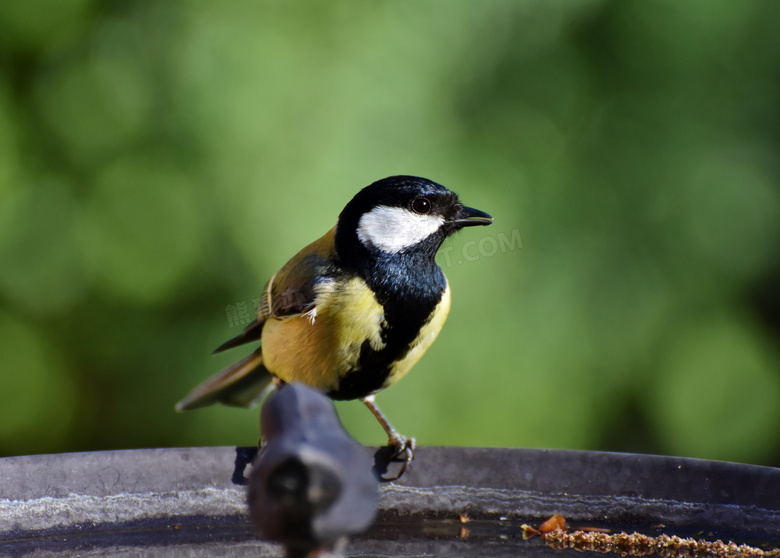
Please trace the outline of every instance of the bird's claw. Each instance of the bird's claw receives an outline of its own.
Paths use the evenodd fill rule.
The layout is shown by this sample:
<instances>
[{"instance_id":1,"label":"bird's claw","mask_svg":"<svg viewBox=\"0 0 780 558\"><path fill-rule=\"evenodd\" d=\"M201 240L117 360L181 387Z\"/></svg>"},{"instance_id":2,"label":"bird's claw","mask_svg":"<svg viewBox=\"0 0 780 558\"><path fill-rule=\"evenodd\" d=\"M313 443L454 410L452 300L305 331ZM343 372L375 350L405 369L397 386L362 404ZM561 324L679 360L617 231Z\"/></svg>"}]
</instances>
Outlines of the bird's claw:
<instances>
[{"instance_id":1,"label":"bird's claw","mask_svg":"<svg viewBox=\"0 0 780 558\"><path fill-rule=\"evenodd\" d=\"M400 469L397 475L391 478L385 477L387 481L398 480L404 474L414 457L414 451L416 447L416 442L414 438L407 438L401 435L395 437L391 437L388 441L388 447L393 452L390 457L391 461L402 463Z\"/></svg>"}]
</instances>

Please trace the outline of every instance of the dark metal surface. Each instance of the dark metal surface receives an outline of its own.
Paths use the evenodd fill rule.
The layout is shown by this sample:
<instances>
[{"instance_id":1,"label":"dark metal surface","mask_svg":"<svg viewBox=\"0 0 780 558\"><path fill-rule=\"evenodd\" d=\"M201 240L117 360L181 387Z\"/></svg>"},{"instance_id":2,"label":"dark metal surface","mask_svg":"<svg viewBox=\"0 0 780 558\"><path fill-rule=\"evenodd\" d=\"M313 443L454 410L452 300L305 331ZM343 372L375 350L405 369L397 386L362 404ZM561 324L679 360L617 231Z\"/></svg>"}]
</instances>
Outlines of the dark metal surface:
<instances>
[{"instance_id":1,"label":"dark metal surface","mask_svg":"<svg viewBox=\"0 0 780 558\"><path fill-rule=\"evenodd\" d=\"M553 553L532 541L522 541L519 524L538 522L554 513L562 513L572 524L647 531L662 523L667 531L689 536L702 532L712 536L780 544L780 469L729 463L654 456L571 451L471 448L421 448L417 449L413 466L400 481L380 486L380 512L373 529L350 544L350 555L500 556ZM237 447L133 450L75 454L27 456L0 459L0 555L72 555L280 556L280 548L259 542L248 521L245 487L233 482ZM470 523L460 523L460 515L467 514Z\"/></svg>"},{"instance_id":2,"label":"dark metal surface","mask_svg":"<svg viewBox=\"0 0 780 558\"><path fill-rule=\"evenodd\" d=\"M364 533L373 523L378 507L378 482L373 473L369 452L344 430L331 400L319 391L300 383L288 383L275 390L264 403L261 414L263 448L254 461L248 485L248 497L250 516L263 538L285 544L289 556L307 557L314 551L326 549L337 555L349 536Z\"/></svg>"}]
</instances>

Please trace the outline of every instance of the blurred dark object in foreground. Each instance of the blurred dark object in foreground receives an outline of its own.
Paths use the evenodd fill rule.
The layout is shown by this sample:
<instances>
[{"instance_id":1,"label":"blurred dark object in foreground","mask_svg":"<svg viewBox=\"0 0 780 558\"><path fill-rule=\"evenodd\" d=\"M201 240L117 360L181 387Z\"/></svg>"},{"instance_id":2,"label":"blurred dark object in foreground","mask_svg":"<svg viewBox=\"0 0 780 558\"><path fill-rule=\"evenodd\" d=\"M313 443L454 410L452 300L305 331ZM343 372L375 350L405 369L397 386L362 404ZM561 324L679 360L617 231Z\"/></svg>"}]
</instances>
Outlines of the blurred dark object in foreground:
<instances>
[{"instance_id":1,"label":"blurred dark object in foreground","mask_svg":"<svg viewBox=\"0 0 780 558\"><path fill-rule=\"evenodd\" d=\"M301 384L292 383L282 387L269 397L262 410L261 417L263 444L249 478L249 507L253 522L265 538L283 543L290 557L333 552L339 555L346 543L346 537L366 530L373 522L378 502L378 484L371 471L371 463L367 451L345 432L331 401L321 393Z\"/></svg>"}]
</instances>

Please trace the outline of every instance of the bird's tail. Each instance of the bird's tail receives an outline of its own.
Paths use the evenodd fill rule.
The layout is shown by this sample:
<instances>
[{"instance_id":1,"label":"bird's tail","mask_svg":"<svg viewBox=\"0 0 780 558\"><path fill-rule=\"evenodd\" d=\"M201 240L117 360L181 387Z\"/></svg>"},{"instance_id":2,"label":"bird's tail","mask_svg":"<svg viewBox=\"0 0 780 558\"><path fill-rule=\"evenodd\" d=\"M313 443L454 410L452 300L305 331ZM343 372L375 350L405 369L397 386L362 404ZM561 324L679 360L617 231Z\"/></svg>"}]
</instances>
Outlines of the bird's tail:
<instances>
[{"instance_id":1,"label":"bird's tail","mask_svg":"<svg viewBox=\"0 0 780 558\"><path fill-rule=\"evenodd\" d=\"M183 399L176 404L175 409L180 412L210 405L217 402L232 406L251 407L263 399L273 386L270 381L273 376L264 366L261 349L259 347L255 352L199 385L194 389Z\"/></svg>"}]
</instances>

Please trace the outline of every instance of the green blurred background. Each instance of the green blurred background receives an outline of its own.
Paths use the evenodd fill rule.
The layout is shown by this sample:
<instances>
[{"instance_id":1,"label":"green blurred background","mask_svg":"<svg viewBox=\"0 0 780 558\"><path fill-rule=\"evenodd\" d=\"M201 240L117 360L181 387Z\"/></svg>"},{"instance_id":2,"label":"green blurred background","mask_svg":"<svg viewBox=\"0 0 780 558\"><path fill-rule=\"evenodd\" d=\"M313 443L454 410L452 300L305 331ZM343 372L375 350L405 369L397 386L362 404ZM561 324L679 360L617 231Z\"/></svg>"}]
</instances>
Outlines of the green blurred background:
<instances>
[{"instance_id":1,"label":"green blurred background","mask_svg":"<svg viewBox=\"0 0 780 558\"><path fill-rule=\"evenodd\" d=\"M38 0L0 3L0 455L162 446L254 444L258 436L257 411L215 407L178 415L172 405L198 382L245 354L241 349L213 357L210 350L240 331L229 311L252 305L266 279L300 248L329 229L347 200L364 185L391 174L418 174L457 190L464 202L494 214L493 227L466 230L448 243L439 257L452 286L454 307L439 340L407 379L377 398L398 429L425 444L600 449L659 453L780 465L780 3L748 0L491 0L276 2ZM338 404L345 425L364 443L384 443L383 431L360 403Z\"/></svg>"}]
</instances>

